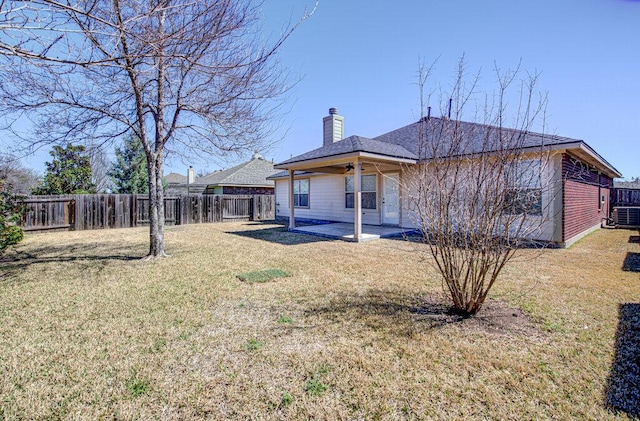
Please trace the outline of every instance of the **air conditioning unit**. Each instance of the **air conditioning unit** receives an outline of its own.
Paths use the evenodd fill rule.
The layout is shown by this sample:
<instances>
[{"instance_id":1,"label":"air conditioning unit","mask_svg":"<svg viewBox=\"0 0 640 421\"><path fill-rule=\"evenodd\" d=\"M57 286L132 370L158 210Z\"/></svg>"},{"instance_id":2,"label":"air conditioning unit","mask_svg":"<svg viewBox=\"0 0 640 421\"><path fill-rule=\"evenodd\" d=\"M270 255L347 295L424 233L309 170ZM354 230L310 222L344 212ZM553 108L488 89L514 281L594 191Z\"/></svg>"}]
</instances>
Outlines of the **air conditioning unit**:
<instances>
[{"instance_id":1,"label":"air conditioning unit","mask_svg":"<svg viewBox=\"0 0 640 421\"><path fill-rule=\"evenodd\" d=\"M621 227L636 228L640 228L640 207L614 207L613 212L614 221L615 225Z\"/></svg>"}]
</instances>

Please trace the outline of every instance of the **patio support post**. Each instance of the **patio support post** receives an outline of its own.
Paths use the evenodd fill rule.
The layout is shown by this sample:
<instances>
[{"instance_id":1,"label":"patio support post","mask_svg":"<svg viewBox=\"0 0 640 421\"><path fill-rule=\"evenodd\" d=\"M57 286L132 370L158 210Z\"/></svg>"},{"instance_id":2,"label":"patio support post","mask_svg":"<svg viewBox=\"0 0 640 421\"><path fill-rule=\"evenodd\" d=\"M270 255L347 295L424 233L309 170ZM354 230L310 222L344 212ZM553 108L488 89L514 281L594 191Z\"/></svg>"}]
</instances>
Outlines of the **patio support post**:
<instances>
[{"instance_id":1,"label":"patio support post","mask_svg":"<svg viewBox=\"0 0 640 421\"><path fill-rule=\"evenodd\" d=\"M289 225L288 229L291 230L295 229L294 206L294 170L288 169L289 175Z\"/></svg>"},{"instance_id":2,"label":"patio support post","mask_svg":"<svg viewBox=\"0 0 640 421\"><path fill-rule=\"evenodd\" d=\"M354 241L359 242L361 235L362 231L361 216L361 168L360 164L356 158L354 165L355 166L354 181Z\"/></svg>"}]
</instances>

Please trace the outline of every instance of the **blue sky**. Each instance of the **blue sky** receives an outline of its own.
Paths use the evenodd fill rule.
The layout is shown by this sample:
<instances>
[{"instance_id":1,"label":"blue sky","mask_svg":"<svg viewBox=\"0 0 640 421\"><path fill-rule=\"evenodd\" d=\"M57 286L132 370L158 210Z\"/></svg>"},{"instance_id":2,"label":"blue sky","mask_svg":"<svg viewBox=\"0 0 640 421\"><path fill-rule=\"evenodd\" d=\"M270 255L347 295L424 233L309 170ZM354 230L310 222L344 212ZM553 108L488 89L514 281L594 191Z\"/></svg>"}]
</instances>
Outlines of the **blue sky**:
<instances>
[{"instance_id":1,"label":"blue sky","mask_svg":"<svg viewBox=\"0 0 640 421\"><path fill-rule=\"evenodd\" d=\"M320 146L322 142L321 121L331 107L337 107L345 120L345 135L375 136L413 122L419 115L419 93L415 84L418 58L430 63L438 59L429 87L450 86L459 59L463 53L470 72L481 71L481 89L490 90L494 87L494 62L503 69L516 67L521 60L521 69L540 72L539 89L549 93L547 132L584 140L627 177L640 175L640 2L619 0L419 1L399 0L393 1L321 0L316 13L297 30L281 52L282 63L291 71L303 77L291 97L293 104L291 112L285 116L285 125L289 129L280 145L266 156L279 161ZM276 32L283 19L300 14L304 8L313 6L312 0L266 0L264 7L268 25Z\"/></svg>"},{"instance_id":2,"label":"blue sky","mask_svg":"<svg viewBox=\"0 0 640 421\"><path fill-rule=\"evenodd\" d=\"M430 63L439 58L428 88L433 88L439 84L446 89L452 81L459 58L464 54L469 72L481 71L480 91L494 88L494 61L502 69L513 68L520 62L523 70L540 72L539 89L548 92L547 132L584 140L627 177L640 176L640 21L640 1L620 0L408 1L321 0L315 14L301 26L284 45L279 55L283 68L300 81L289 96L279 144L264 156L277 162L320 146L322 142L322 119L331 107L336 107L345 119L345 134L373 137L413 122L419 117L419 92L415 84L418 58ZM275 38L290 17L295 20L305 9L313 7L313 0L265 0L263 7L265 32ZM42 161L49 159L45 152L24 162L38 171L43 171ZM214 162L193 161L195 170L212 171L220 166ZM185 162L169 161L165 172L185 172Z\"/></svg>"}]
</instances>

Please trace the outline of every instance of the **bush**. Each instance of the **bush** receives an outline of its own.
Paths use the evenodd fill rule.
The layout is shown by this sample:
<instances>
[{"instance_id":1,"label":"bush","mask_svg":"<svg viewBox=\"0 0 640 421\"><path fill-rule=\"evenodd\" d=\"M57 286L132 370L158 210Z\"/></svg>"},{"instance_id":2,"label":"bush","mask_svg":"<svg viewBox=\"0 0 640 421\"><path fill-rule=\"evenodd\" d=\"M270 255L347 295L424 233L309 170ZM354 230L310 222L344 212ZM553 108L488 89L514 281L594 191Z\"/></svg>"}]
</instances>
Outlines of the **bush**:
<instances>
[{"instance_id":1,"label":"bush","mask_svg":"<svg viewBox=\"0 0 640 421\"><path fill-rule=\"evenodd\" d=\"M0 180L0 256L4 253L8 247L16 244L23 240L24 235L22 229L18 226L21 216L22 207L17 201L17 197L4 189L4 182Z\"/></svg>"}]
</instances>

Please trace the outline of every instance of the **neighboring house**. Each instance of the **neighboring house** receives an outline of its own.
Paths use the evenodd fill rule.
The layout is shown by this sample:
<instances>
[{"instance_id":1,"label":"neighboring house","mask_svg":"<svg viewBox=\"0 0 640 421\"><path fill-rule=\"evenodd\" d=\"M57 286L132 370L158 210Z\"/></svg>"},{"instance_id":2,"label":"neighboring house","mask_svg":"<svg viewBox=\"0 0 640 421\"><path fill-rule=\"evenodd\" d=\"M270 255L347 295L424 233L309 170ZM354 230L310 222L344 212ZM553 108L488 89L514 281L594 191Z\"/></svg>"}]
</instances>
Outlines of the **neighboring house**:
<instances>
[{"instance_id":1,"label":"neighboring house","mask_svg":"<svg viewBox=\"0 0 640 421\"><path fill-rule=\"evenodd\" d=\"M289 218L289 229L295 228L295 218L354 223L354 240L359 241L362 234L362 224L398 226L408 228L417 228L403 185L410 185L408 168L419 162L419 122L398 129L371 139L358 136L343 137L344 120L333 107L323 121L323 146L275 165L275 169L288 170L275 174L276 216ZM546 213L538 240L547 241L567 246L601 226L602 221L609 217L609 190L613 185L613 178L622 176L618 171L583 141L557 136L526 133L526 146L534 159L540 159L541 145L551 156L544 175L554 190L541 196L542 207ZM474 123L458 122L470 131L488 127ZM361 204L354 200L357 195L354 177L360 177Z\"/></svg>"},{"instance_id":2,"label":"neighboring house","mask_svg":"<svg viewBox=\"0 0 640 421\"><path fill-rule=\"evenodd\" d=\"M248 161L225 170L219 170L197 178L193 179L192 174L190 181L187 186L187 177L181 176L183 180L180 184L172 185L169 184L170 192L174 194L186 194L188 188L188 192L192 194L216 194L239 195L274 195L274 181L266 178L280 171L274 169L274 163L266 160L255 152L252 159ZM193 171L190 167L190 175Z\"/></svg>"},{"instance_id":3,"label":"neighboring house","mask_svg":"<svg viewBox=\"0 0 640 421\"><path fill-rule=\"evenodd\" d=\"M640 181L638 180L634 180L632 181L614 181L614 188L625 189L640 189Z\"/></svg>"},{"instance_id":4,"label":"neighboring house","mask_svg":"<svg viewBox=\"0 0 640 421\"><path fill-rule=\"evenodd\" d=\"M166 196L178 196L182 194L187 194L187 176L173 172L166 175L162 178L164 185L164 192Z\"/></svg>"},{"instance_id":5,"label":"neighboring house","mask_svg":"<svg viewBox=\"0 0 640 421\"><path fill-rule=\"evenodd\" d=\"M171 173L164 176L163 178L165 186L165 195L169 196L185 194L187 193L187 182L188 178L184 175L176 173Z\"/></svg>"},{"instance_id":6,"label":"neighboring house","mask_svg":"<svg viewBox=\"0 0 640 421\"><path fill-rule=\"evenodd\" d=\"M614 185L611 194L611 202L612 206L625 206L640 207L640 181L636 179L631 181L614 181Z\"/></svg>"}]
</instances>

